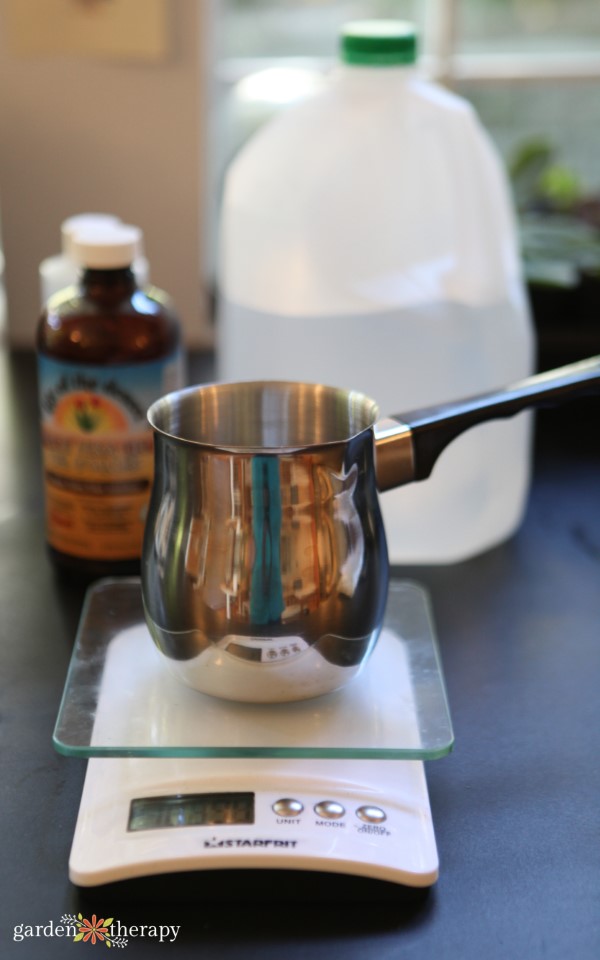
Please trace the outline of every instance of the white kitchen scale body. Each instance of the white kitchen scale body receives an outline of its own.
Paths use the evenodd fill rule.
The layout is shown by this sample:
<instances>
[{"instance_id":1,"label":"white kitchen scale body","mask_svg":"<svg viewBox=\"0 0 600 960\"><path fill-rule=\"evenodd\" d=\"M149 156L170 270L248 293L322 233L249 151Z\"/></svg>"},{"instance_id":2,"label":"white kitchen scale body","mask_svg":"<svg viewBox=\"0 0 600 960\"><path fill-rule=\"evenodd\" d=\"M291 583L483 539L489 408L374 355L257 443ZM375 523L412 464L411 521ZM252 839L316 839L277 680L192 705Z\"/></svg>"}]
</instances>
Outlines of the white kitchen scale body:
<instances>
[{"instance_id":1,"label":"white kitchen scale body","mask_svg":"<svg viewBox=\"0 0 600 960\"><path fill-rule=\"evenodd\" d=\"M55 747L63 754L90 757L69 864L70 879L83 888L124 880L185 871L257 869L316 871L377 879L414 887L427 887L438 878L438 859L423 762L443 756L452 750L453 736L427 595L416 583L392 583L384 628L373 654L361 673L345 689L310 700L283 704L243 704L220 700L189 689L167 672L144 624L139 579L103 580L88 592L54 736Z\"/></svg>"}]
</instances>

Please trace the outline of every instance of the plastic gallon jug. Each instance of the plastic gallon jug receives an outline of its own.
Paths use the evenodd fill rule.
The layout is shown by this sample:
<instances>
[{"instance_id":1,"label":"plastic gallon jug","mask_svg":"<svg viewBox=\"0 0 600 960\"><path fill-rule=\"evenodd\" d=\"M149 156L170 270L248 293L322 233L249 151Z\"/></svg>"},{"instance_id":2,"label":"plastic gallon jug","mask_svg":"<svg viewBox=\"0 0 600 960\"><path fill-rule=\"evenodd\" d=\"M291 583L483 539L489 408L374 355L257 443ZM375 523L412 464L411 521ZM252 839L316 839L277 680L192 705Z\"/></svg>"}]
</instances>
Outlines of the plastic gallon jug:
<instances>
[{"instance_id":1,"label":"plastic gallon jug","mask_svg":"<svg viewBox=\"0 0 600 960\"><path fill-rule=\"evenodd\" d=\"M341 63L323 93L283 113L259 131L234 160L226 175L221 220L219 283L218 366L220 379L304 380L360 390L378 401L382 417L495 388L530 374L533 364L533 337L521 273L509 193L500 163L470 104L419 76L415 66L416 37L413 25L386 21L347 24L341 35ZM474 427L445 451L428 481L380 497L392 563L444 563L464 559L506 539L520 524L528 490L530 463L530 420L524 416Z\"/></svg>"}]
</instances>

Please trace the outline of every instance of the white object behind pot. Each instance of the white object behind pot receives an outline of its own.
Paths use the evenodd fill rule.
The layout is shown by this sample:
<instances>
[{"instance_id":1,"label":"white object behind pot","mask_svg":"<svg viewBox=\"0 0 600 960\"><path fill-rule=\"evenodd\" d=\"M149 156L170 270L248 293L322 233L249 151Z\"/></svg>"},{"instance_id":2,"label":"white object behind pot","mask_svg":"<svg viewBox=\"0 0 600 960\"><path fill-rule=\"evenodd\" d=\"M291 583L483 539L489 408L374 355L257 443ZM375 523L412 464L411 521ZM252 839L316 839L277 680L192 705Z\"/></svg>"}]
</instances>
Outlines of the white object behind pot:
<instances>
[{"instance_id":1,"label":"white object behind pot","mask_svg":"<svg viewBox=\"0 0 600 960\"><path fill-rule=\"evenodd\" d=\"M287 379L320 382L365 392L377 400L383 416L496 388L530 374L533 361L533 338L521 274L509 196L502 168L472 108L465 101L420 78L412 65L393 60L393 41L406 52L410 26L377 22L346 28L342 55L352 60L363 36L382 34L392 57L387 64L344 63L321 95L285 112L260 131L237 156L226 177L221 223L219 345L219 376L223 379ZM481 424L446 449L428 482L386 494L381 500L391 563L445 563L467 558L507 538L520 524L529 485L530 425L527 413L511 421Z\"/></svg>"}]
</instances>

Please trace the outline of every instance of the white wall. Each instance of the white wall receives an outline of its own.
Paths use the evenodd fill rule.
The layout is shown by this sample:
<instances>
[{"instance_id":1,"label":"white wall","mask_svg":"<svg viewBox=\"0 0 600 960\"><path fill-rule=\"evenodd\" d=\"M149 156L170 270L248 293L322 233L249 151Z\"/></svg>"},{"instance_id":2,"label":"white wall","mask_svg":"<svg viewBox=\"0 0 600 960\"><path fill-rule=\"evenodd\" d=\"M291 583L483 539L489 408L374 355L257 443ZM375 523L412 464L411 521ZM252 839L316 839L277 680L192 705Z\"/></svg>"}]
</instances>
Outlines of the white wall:
<instances>
[{"instance_id":1,"label":"white wall","mask_svg":"<svg viewBox=\"0 0 600 960\"><path fill-rule=\"evenodd\" d=\"M85 59L72 56L20 57L10 48L4 22L0 18L0 200L10 341L17 347L32 347L39 311L38 262L59 250L59 225L67 216L84 211L108 211L143 228L153 282L170 292L179 307L188 345L207 345L211 339L203 287L202 186L205 178L206 54L208 24L202 14L211 6L200 0L169 0L170 52L166 60L154 65Z\"/></svg>"}]
</instances>

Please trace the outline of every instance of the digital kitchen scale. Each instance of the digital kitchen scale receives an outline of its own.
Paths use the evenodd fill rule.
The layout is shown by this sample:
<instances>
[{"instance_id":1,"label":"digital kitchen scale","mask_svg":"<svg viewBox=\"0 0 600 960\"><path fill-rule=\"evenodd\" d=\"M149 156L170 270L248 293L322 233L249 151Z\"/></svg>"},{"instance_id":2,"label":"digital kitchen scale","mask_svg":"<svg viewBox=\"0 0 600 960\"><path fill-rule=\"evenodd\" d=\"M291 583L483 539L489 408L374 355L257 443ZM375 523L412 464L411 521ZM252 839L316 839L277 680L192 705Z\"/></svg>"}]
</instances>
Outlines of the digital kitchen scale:
<instances>
[{"instance_id":1,"label":"digital kitchen scale","mask_svg":"<svg viewBox=\"0 0 600 960\"><path fill-rule=\"evenodd\" d=\"M88 591L54 735L55 748L69 756L90 757L69 864L70 879L80 887L94 887L118 881L184 871L262 869L314 871L377 879L414 887L429 887L438 877L438 861L423 762L444 756L452 749L453 735L427 594L415 582L396 582L391 585L384 627L374 652L359 676L343 689L311 700L281 704L245 704L219 700L186 687L166 670L144 624L139 578L100 581Z\"/></svg>"}]
</instances>

